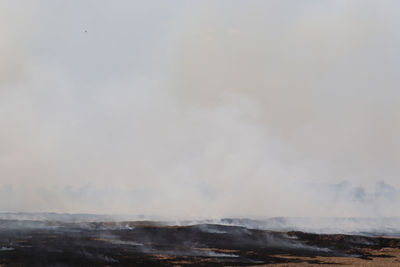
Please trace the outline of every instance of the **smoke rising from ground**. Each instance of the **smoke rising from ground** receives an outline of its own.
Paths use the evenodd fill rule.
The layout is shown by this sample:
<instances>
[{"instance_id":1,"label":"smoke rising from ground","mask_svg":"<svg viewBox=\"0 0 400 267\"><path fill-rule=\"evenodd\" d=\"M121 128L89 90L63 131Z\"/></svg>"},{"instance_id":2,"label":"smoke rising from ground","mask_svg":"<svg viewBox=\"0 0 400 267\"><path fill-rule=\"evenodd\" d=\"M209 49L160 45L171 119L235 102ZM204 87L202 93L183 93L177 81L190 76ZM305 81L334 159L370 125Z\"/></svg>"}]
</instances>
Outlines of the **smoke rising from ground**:
<instances>
[{"instance_id":1,"label":"smoke rising from ground","mask_svg":"<svg viewBox=\"0 0 400 267\"><path fill-rule=\"evenodd\" d=\"M106 1L68 2L40 1L34 6L20 6L4 0L0 13L0 108L0 208L4 211L48 211L139 214L177 217L273 216L398 216L400 141L400 94L397 89L400 60L397 50L400 40L395 1L334 1L327 3L312 1L293 2L287 1L218 2L186 3L178 1L167 4L155 1L150 3L122 1L113 4Z\"/></svg>"}]
</instances>

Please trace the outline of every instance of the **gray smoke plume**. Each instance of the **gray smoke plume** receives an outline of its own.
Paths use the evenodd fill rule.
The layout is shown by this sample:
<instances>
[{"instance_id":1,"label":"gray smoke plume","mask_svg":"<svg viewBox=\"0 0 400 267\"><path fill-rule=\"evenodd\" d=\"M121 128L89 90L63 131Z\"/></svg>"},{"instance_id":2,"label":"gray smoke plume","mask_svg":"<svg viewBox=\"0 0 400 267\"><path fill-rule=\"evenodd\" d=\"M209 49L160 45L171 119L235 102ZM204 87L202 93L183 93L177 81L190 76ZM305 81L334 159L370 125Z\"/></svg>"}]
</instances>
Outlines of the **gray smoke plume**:
<instances>
[{"instance_id":1,"label":"gray smoke plume","mask_svg":"<svg viewBox=\"0 0 400 267\"><path fill-rule=\"evenodd\" d=\"M398 216L400 161L400 100L398 71L400 64L397 1L331 1L327 3L316 1L204 1L197 3L151 1L144 3L137 1L39 1L33 5L16 4L6 0L0 5L0 209L4 211L41 211L137 214L171 217L272 216Z\"/></svg>"}]
</instances>

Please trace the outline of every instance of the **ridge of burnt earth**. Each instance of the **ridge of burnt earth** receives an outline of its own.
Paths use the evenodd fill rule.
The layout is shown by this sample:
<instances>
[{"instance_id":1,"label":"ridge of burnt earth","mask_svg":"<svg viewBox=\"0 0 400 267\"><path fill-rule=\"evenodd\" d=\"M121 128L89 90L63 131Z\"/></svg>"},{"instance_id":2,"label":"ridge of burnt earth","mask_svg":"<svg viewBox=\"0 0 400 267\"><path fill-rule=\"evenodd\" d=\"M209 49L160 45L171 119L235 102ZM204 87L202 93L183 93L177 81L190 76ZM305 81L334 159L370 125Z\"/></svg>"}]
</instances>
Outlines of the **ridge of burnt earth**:
<instances>
[{"instance_id":1,"label":"ridge of burnt earth","mask_svg":"<svg viewBox=\"0 0 400 267\"><path fill-rule=\"evenodd\" d=\"M371 250L387 247L394 248L399 247L400 241L396 239L359 236L353 235L324 235L299 232L279 232L251 229L238 226L211 224L202 224L182 226L164 226L158 223L146 222L142 223L122 222L68 223L36 223L29 221L25 223L8 221L0 229L0 265L11 266L174 266L178 265L185 266L241 266L283 263L297 263L318 264L323 263L322 258L344 256L351 254L361 255L365 258L378 257L384 258L391 256L382 253L374 255Z\"/></svg>"},{"instance_id":2,"label":"ridge of burnt earth","mask_svg":"<svg viewBox=\"0 0 400 267\"><path fill-rule=\"evenodd\" d=\"M395 238L379 237L374 237L358 235L338 234L321 234L307 233L299 231L292 231L287 233L288 236L295 237L302 241L306 244L312 246L323 247L333 249L331 250L341 251L347 254L357 254L363 258L367 258L372 256L368 251L368 249L377 250L384 248L400 248L400 239ZM380 255L377 257L385 257Z\"/></svg>"}]
</instances>

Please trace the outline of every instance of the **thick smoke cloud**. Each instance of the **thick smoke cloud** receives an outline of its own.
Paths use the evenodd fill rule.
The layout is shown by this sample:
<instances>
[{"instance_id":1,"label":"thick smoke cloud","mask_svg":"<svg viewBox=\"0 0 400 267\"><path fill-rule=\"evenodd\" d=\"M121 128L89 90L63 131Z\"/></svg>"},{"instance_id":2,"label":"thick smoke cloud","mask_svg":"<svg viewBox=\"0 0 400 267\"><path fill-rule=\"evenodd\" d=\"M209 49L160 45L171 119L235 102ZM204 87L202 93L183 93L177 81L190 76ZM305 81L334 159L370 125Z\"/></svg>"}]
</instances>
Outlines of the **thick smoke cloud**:
<instances>
[{"instance_id":1,"label":"thick smoke cloud","mask_svg":"<svg viewBox=\"0 0 400 267\"><path fill-rule=\"evenodd\" d=\"M40 1L34 6L17 5L5 0L1 7L0 95L1 118L0 147L0 209L7 211L49 211L141 214L174 217L267 216L396 216L398 203L400 144L400 100L398 91L400 59L397 51L400 41L395 1L336 1L325 3L314 1L250 1L186 3L178 1L172 3L119 1L115 3L104 1Z\"/></svg>"}]
</instances>

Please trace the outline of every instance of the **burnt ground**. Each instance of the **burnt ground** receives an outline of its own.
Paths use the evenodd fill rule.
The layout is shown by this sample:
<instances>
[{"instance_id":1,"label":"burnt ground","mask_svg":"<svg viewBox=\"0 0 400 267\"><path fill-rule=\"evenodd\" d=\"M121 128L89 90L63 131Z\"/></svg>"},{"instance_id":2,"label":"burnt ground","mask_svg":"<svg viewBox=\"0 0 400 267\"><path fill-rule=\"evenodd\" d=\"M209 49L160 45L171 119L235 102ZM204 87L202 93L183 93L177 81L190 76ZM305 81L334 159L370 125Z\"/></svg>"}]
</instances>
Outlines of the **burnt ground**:
<instances>
[{"instance_id":1,"label":"burnt ground","mask_svg":"<svg viewBox=\"0 0 400 267\"><path fill-rule=\"evenodd\" d=\"M362 261L369 261L375 257L393 257L389 255L372 253L375 250L380 250L384 248L400 248L400 240L395 238L371 237L355 235L331 235L315 234L292 231L287 233L250 229L244 227L210 224L202 224L186 226L169 226L152 222L88 223L70 223L6 220L0 220L0 266L175 266L179 265L184 266L252 266L283 263L302 264L327 264L320 259L327 258L340 258L347 257L356 258Z\"/></svg>"}]
</instances>

